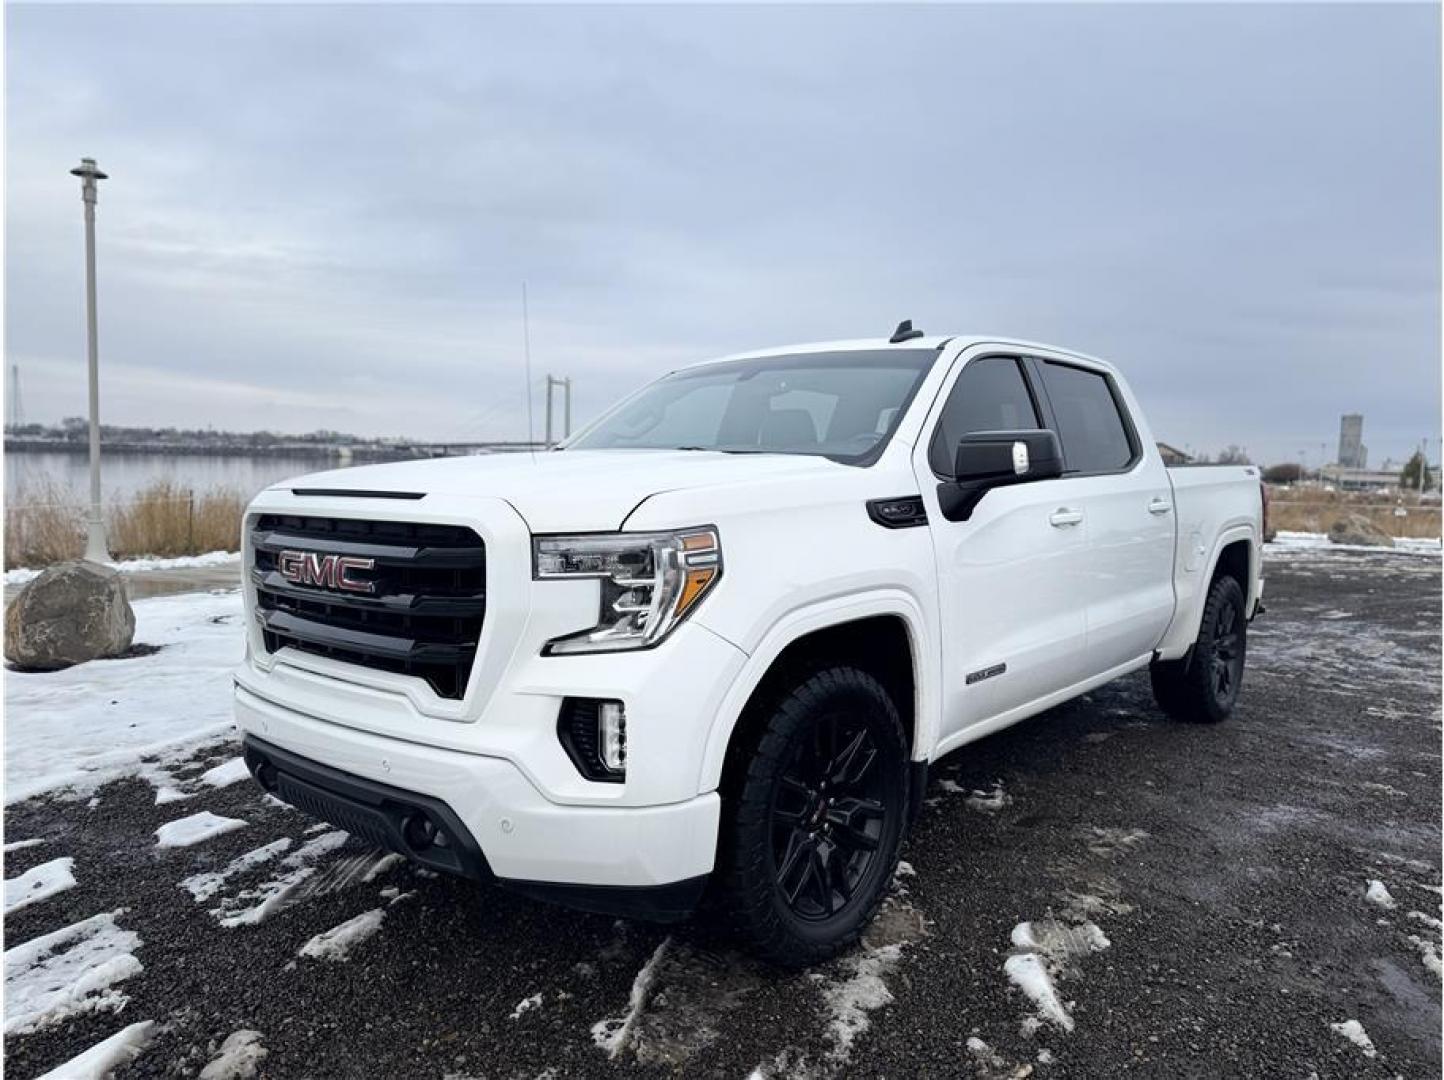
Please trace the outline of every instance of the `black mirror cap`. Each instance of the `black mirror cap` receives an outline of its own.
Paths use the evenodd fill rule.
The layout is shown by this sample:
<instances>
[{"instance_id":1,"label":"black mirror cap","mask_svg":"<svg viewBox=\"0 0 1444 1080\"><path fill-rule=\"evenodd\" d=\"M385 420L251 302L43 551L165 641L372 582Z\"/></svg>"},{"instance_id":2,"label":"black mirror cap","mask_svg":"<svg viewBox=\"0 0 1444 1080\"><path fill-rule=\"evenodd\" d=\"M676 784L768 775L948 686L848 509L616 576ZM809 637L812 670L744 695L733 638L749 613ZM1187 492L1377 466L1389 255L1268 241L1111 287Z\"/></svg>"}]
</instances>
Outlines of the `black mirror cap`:
<instances>
[{"instance_id":1,"label":"black mirror cap","mask_svg":"<svg viewBox=\"0 0 1444 1080\"><path fill-rule=\"evenodd\" d=\"M954 480L960 483L989 482L994 486L1054 478L1062 475L1063 465L1060 445L1056 434L1047 428L1010 431L975 432L963 436L958 445L954 461ZM1023 448L1021 454L1014 450L1020 443Z\"/></svg>"},{"instance_id":2,"label":"black mirror cap","mask_svg":"<svg viewBox=\"0 0 1444 1080\"><path fill-rule=\"evenodd\" d=\"M954 461L954 479L938 485L938 501L944 517L953 522L969 520L973 510L987 493L995 488L1060 477L1064 471L1059 441L1055 433L1047 428L1015 431L976 432L965 435L959 442Z\"/></svg>"}]
</instances>

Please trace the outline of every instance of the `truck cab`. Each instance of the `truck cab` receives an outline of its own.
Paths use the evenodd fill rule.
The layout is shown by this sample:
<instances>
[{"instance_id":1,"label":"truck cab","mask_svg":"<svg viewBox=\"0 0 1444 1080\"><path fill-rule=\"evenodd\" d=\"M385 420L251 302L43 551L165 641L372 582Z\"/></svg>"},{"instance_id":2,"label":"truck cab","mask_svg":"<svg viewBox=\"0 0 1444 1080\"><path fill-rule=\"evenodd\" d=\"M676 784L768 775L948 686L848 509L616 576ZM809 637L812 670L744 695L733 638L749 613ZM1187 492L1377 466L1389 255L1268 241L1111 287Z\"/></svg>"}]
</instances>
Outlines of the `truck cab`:
<instances>
[{"instance_id":1,"label":"truck cab","mask_svg":"<svg viewBox=\"0 0 1444 1080\"><path fill-rule=\"evenodd\" d=\"M246 657L236 676L236 716L253 776L278 798L426 865L585 909L665 920L686 917L708 891L755 951L786 965L820 961L857 938L880 904L931 761L1122 675L1149 668L1159 706L1183 720L1222 721L1235 706L1245 664L1247 622L1261 609L1263 506L1255 468L1167 469L1125 379L1109 363L1061 349L989 336L924 337L905 323L891 338L772 349L682 368L642 388L555 450L340 469L271 486L248 507L245 530Z\"/></svg>"}]
</instances>

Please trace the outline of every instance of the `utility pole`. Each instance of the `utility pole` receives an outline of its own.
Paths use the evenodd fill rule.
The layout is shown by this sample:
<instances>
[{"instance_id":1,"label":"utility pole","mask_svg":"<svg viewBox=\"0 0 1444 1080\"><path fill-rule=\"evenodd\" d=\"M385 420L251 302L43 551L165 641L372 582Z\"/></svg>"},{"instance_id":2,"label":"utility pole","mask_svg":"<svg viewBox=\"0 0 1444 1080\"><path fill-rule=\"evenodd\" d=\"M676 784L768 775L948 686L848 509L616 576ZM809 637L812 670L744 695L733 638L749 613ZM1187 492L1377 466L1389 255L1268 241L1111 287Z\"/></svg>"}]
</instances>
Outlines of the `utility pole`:
<instances>
[{"instance_id":1,"label":"utility pole","mask_svg":"<svg viewBox=\"0 0 1444 1080\"><path fill-rule=\"evenodd\" d=\"M90 496L87 543L84 559L102 564L111 561L106 541L101 504L98 361L95 237L95 211L98 181L109 178L98 168L94 159L83 158L80 165L69 172L82 179L86 248L86 287L88 343Z\"/></svg>"},{"instance_id":2,"label":"utility pole","mask_svg":"<svg viewBox=\"0 0 1444 1080\"><path fill-rule=\"evenodd\" d=\"M550 449L553 444L553 394L554 388L561 388L563 392L563 437L569 436L571 425L571 410L572 382L570 377L562 378L548 374L546 378L545 399L545 448Z\"/></svg>"},{"instance_id":3,"label":"utility pole","mask_svg":"<svg viewBox=\"0 0 1444 1080\"><path fill-rule=\"evenodd\" d=\"M18 428L24 425L24 414L21 396L20 377L18 362L12 365L12 381L10 399L10 422L12 428Z\"/></svg>"}]
</instances>

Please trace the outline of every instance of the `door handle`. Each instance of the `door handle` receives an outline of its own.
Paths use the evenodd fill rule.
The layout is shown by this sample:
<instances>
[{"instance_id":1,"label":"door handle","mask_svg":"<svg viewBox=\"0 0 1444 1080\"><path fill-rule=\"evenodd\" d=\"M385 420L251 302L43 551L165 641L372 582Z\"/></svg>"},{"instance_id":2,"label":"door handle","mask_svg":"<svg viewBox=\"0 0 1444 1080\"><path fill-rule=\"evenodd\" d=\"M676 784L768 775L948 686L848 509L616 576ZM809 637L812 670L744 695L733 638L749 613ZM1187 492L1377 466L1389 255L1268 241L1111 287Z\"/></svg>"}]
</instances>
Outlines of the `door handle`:
<instances>
[{"instance_id":1,"label":"door handle","mask_svg":"<svg viewBox=\"0 0 1444 1080\"><path fill-rule=\"evenodd\" d=\"M1052 526L1060 528L1073 526L1082 522L1083 518L1082 512L1066 508L1059 508L1050 515L1049 521Z\"/></svg>"},{"instance_id":2,"label":"door handle","mask_svg":"<svg viewBox=\"0 0 1444 1080\"><path fill-rule=\"evenodd\" d=\"M1171 501L1165 498L1159 497L1149 501L1148 508L1149 513L1156 515L1166 514L1172 510L1172 505Z\"/></svg>"}]
</instances>

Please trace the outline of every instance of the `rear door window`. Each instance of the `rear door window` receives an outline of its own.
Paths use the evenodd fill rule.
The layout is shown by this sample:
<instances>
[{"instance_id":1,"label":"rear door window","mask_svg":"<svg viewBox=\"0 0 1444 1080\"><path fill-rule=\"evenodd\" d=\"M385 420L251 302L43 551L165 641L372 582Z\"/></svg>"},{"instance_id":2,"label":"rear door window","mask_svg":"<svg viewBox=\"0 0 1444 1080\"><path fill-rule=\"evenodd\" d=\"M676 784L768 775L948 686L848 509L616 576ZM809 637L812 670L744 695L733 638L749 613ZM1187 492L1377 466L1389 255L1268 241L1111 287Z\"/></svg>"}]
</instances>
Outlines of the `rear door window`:
<instances>
[{"instance_id":1,"label":"rear door window","mask_svg":"<svg viewBox=\"0 0 1444 1080\"><path fill-rule=\"evenodd\" d=\"M1127 468L1135 459L1135 444L1110 380L1105 373L1051 361L1038 364L1048 401L1051 406L1069 474L1117 472Z\"/></svg>"}]
</instances>

